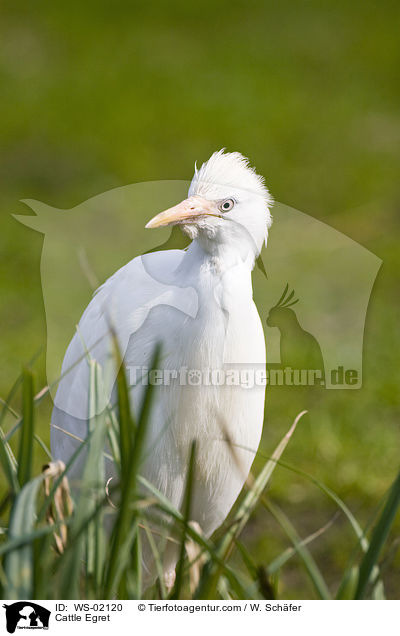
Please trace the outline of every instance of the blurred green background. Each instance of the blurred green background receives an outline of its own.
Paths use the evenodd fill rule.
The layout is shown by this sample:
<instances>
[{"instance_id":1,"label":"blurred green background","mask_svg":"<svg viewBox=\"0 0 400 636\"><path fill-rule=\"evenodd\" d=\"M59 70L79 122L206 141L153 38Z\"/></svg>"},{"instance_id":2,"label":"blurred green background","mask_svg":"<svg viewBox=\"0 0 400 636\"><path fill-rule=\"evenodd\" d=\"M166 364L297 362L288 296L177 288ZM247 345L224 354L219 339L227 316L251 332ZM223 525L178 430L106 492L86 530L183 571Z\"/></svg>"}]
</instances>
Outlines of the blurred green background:
<instances>
[{"instance_id":1,"label":"blurred green background","mask_svg":"<svg viewBox=\"0 0 400 636\"><path fill-rule=\"evenodd\" d=\"M366 325L363 389L355 391L271 391L267 399L267 416L262 449L269 454L301 407L310 409L285 454L285 460L327 484L341 496L363 525L372 518L399 465L399 293L400 161L399 3L393 2L296 1L262 2L113 2L26 3L5 1L0 9L0 94L1 328L0 394L4 399L24 364L42 347L35 364L38 391L45 383L46 327L40 280L41 235L19 224L10 215L30 212L20 199L33 197L58 208L69 208L103 191L137 181L191 178L194 160L203 161L216 149L238 150L247 156L265 178L275 199L316 217L356 240L384 260L370 302ZM334 516L335 506L309 481L281 467L275 474L270 493L304 536L316 530ZM340 515L331 527L311 548L328 582L334 586L356 542L346 522ZM276 524L261 510L246 531L245 539L257 563L267 563L289 543ZM313 593L295 557L285 568L280 585L281 597L313 598ZM385 563L387 596L400 598L399 556L395 556L396 532L392 534L393 552ZM37 427L47 441L51 403L41 404ZM144 249L132 231L132 258ZM37 468L45 457L38 452Z\"/></svg>"}]
</instances>

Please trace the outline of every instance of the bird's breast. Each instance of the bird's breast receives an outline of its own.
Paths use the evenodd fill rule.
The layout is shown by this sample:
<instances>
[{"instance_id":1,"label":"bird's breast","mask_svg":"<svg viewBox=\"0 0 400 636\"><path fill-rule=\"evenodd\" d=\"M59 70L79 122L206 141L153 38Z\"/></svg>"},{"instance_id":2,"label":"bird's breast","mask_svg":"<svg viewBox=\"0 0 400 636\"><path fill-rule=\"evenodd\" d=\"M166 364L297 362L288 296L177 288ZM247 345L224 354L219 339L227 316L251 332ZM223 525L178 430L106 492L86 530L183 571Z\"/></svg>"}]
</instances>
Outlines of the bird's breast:
<instances>
[{"instance_id":1,"label":"bird's breast","mask_svg":"<svg viewBox=\"0 0 400 636\"><path fill-rule=\"evenodd\" d=\"M179 347L169 352L168 367L177 369L179 381L164 393L175 441L183 459L187 457L188 447L193 439L197 439L199 456L198 467L204 479L217 478L232 461L231 450L226 442L227 438L239 448L257 449L262 429L265 386L256 382L265 366L265 343L260 319L248 288L241 284L229 285L225 279L210 282L200 290L197 316L183 321L179 328ZM247 471L255 454L243 451Z\"/></svg>"}]
</instances>

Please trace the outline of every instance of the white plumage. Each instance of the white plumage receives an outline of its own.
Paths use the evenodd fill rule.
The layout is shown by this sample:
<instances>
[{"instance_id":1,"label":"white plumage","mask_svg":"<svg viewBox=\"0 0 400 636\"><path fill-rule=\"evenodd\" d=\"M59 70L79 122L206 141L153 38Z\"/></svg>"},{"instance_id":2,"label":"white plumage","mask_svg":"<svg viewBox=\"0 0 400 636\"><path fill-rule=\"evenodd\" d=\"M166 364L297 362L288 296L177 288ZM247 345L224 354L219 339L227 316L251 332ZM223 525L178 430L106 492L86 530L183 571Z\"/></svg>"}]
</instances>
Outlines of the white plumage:
<instances>
[{"instance_id":1,"label":"white plumage","mask_svg":"<svg viewBox=\"0 0 400 636\"><path fill-rule=\"evenodd\" d=\"M161 343L161 370L177 371L179 377L157 388L147 436L142 472L177 508L181 506L186 476L189 448L193 439L197 440L194 494L190 514L207 537L223 522L240 492L257 450L262 430L265 387L219 386L208 383L195 384L196 377L207 370L248 370L265 368L265 346L262 325L252 298L251 270L268 234L271 219L269 208L271 200L263 181L240 154L218 151L194 174L187 200L153 218L146 227L177 224L193 239L188 249L154 252L134 259L119 270L99 288L84 313L64 358L62 373L75 366L59 383L52 418L51 446L54 458L67 462L79 443L67 433L83 438L87 433L89 371L84 355L84 346L103 367L113 352L108 325L113 325L131 379L140 377L140 367L148 367L156 344ZM171 583L178 554L171 548L164 560L166 581ZM137 411L145 387L138 381L131 391L133 410ZM107 378L103 408L113 398L115 374ZM224 438L224 427L236 449L236 459ZM114 475L111 463L107 468L107 476ZM191 370L190 383L181 382ZM75 474L81 469L77 464Z\"/></svg>"}]
</instances>

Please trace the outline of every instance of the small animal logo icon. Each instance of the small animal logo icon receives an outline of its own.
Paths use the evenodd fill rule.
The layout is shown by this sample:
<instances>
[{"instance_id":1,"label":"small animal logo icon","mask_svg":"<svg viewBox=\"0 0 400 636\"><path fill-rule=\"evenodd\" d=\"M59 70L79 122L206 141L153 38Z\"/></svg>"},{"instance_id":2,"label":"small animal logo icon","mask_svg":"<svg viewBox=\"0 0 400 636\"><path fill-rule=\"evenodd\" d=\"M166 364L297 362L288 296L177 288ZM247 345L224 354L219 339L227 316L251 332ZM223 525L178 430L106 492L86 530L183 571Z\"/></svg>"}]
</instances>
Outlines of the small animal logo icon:
<instances>
[{"instance_id":1,"label":"small animal logo icon","mask_svg":"<svg viewBox=\"0 0 400 636\"><path fill-rule=\"evenodd\" d=\"M6 612L6 628L9 634L13 634L17 628L28 629L48 629L50 616L51 612L47 609L37 604L30 601L20 601L10 604L2 604Z\"/></svg>"},{"instance_id":2,"label":"small animal logo icon","mask_svg":"<svg viewBox=\"0 0 400 636\"><path fill-rule=\"evenodd\" d=\"M298 303L299 299L295 298L295 290L289 291L289 285L287 283L279 300L270 310L266 321L268 326L278 328L280 332L280 346L281 366L296 369L311 369L324 371L324 365L323 358L320 346L315 337L304 329L300 324L296 312L291 308Z\"/></svg>"}]
</instances>

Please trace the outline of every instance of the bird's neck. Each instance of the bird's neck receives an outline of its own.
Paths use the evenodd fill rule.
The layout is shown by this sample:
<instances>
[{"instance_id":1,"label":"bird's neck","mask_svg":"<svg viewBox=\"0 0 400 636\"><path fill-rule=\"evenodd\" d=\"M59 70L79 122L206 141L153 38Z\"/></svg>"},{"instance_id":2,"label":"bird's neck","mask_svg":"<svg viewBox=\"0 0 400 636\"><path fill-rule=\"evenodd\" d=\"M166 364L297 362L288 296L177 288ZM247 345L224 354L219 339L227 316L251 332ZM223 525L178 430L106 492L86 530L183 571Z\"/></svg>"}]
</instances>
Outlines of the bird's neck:
<instances>
[{"instance_id":1,"label":"bird's neck","mask_svg":"<svg viewBox=\"0 0 400 636\"><path fill-rule=\"evenodd\" d=\"M254 254L248 250L238 249L238 246L234 244L212 241L206 241L196 238L190 245L184 259L184 267L193 265L213 269L218 273L223 273L234 267L241 266L251 272L254 266Z\"/></svg>"}]
</instances>

